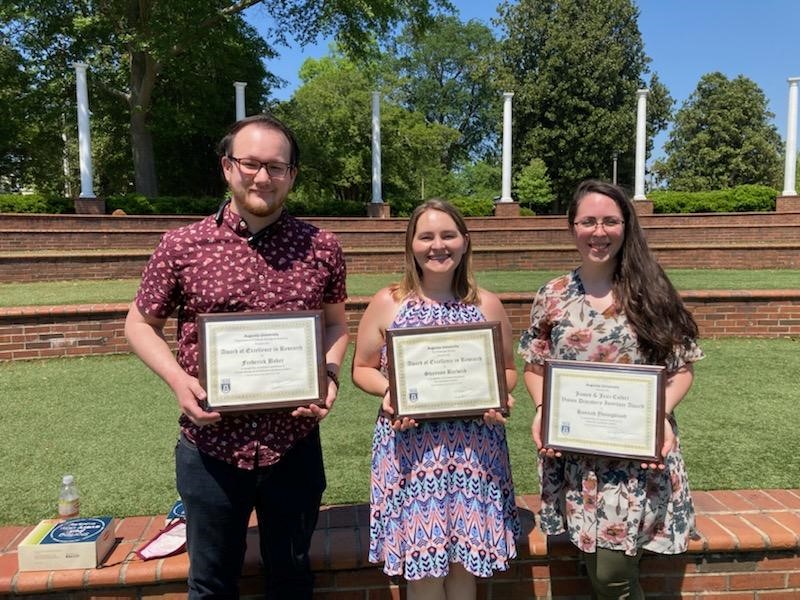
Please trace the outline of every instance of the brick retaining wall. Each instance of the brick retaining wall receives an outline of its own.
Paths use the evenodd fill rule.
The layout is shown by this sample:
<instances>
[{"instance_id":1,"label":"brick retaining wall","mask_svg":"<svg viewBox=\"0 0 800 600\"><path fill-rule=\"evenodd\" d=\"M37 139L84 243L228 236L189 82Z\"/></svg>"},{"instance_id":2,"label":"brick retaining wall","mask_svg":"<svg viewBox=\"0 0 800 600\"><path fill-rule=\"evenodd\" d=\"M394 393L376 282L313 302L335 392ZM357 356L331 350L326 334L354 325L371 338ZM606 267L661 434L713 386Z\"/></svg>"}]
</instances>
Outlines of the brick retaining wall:
<instances>
[{"instance_id":1,"label":"brick retaining wall","mask_svg":"<svg viewBox=\"0 0 800 600\"><path fill-rule=\"evenodd\" d=\"M39 307L0 308L0 360L10 360L100 354L124 353L129 351L123 330L128 304L52 306ZM684 291L682 296L697 320L702 338L732 337L800 337L800 289L794 290L750 291ZM518 293L499 293L511 321L515 338L529 323L529 311L534 295ZM359 320L370 298L356 297L347 302L347 317L351 336L355 336ZM175 340L175 320L169 319L166 330L167 339Z\"/></svg>"}]
</instances>

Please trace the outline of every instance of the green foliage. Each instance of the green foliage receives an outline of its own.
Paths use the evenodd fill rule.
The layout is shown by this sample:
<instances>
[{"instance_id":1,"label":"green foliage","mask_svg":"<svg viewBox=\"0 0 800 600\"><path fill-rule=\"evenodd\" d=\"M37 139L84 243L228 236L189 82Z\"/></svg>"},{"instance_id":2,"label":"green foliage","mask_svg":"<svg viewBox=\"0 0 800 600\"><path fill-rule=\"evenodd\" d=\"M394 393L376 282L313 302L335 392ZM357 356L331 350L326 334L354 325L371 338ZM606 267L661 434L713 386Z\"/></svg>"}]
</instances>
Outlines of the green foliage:
<instances>
[{"instance_id":1,"label":"green foliage","mask_svg":"<svg viewBox=\"0 0 800 600\"><path fill-rule=\"evenodd\" d=\"M360 66L342 56L334 49L330 55L319 60L308 59L300 72L303 83L290 100L276 107L276 113L292 127L303 150L297 186L299 199L330 198L365 205L371 198L371 118L372 76L377 76L379 67L375 63ZM458 132L438 124L426 122L423 115L408 111L384 96L381 107L381 148L382 196L392 207L392 214L399 216L408 215L423 197L423 186L425 197L441 194L442 188L446 188L447 174L440 161L447 145L458 136Z\"/></svg>"},{"instance_id":2,"label":"green foliage","mask_svg":"<svg viewBox=\"0 0 800 600\"><path fill-rule=\"evenodd\" d=\"M24 114L17 108L22 99L27 86L26 77L22 68L23 59L19 53L7 43L4 39L0 38L0 192L5 187L15 187L19 185L18 177L19 171L27 157L21 150L18 140L24 136L25 126Z\"/></svg>"},{"instance_id":3,"label":"green foliage","mask_svg":"<svg viewBox=\"0 0 800 600\"><path fill-rule=\"evenodd\" d=\"M34 213L57 214L69 213L74 212L72 199L40 194L28 194L24 195L16 194L0 194L0 213Z\"/></svg>"},{"instance_id":4,"label":"green foliage","mask_svg":"<svg viewBox=\"0 0 800 600\"><path fill-rule=\"evenodd\" d=\"M465 196L477 196L483 198L492 199L499 197L502 185L502 173L500 165L496 161L488 160L484 160L463 166L455 175L456 188L459 194Z\"/></svg>"},{"instance_id":5,"label":"green foliage","mask_svg":"<svg viewBox=\"0 0 800 600\"><path fill-rule=\"evenodd\" d=\"M326 196L342 200L366 202L370 197L371 183L370 108L371 104L370 85L367 76L352 63L339 54L333 54L318 60L307 59L299 72L302 83L289 102L276 106L276 114L293 128L302 152L297 187L303 190L305 197Z\"/></svg>"},{"instance_id":6,"label":"green foliage","mask_svg":"<svg viewBox=\"0 0 800 600\"><path fill-rule=\"evenodd\" d=\"M30 0L27 10L2 2L11 22L12 41L27 57L24 65L29 81L26 102L22 102L29 125L27 135L15 142L31 156L23 182L40 190L65 192L62 160L66 143L71 193L76 196L78 175L75 127L75 78L72 63L77 60L88 62L89 101L92 114L92 149L95 175L94 190L100 196L130 192L143 183L143 164L159 159L158 182L167 194L218 194L223 187L212 147L226 125L234 119L232 79L245 80L249 82L247 99L250 112L260 111L267 84L276 81L266 73L261 59L275 54L240 17L221 18L219 0L160 2L144 10L135 3L54 2L47 0Z\"/></svg>"},{"instance_id":7,"label":"green foliage","mask_svg":"<svg viewBox=\"0 0 800 600\"><path fill-rule=\"evenodd\" d=\"M461 213L464 217L473 217L492 216L494 208L494 202L491 198L471 196L470 197L460 196L450 197L449 200Z\"/></svg>"},{"instance_id":8,"label":"green foliage","mask_svg":"<svg viewBox=\"0 0 800 600\"><path fill-rule=\"evenodd\" d=\"M704 74L693 93L676 113L674 126L665 147L668 158L654 167L659 180L666 182L670 190L691 191L706 191L734 187L744 184L779 185L782 143L775 127L770 121L774 115L767 109L767 101L761 89L751 80L741 75L730 80L720 72Z\"/></svg>"},{"instance_id":9,"label":"green foliage","mask_svg":"<svg viewBox=\"0 0 800 600\"><path fill-rule=\"evenodd\" d=\"M504 31L500 80L502 88L514 91L514 156L520 165L535 157L541 158L547 167L557 201L553 206L554 211L561 212L561 200L570 198L577 183L588 177L610 178L613 153L619 154L619 182L633 181L635 137L636 90L644 87L648 61L637 23L638 11L632 0L521 0L514 3L507 1L499 5L500 24ZM665 87L654 75L649 83L653 100L647 108L651 136L664 128L672 101Z\"/></svg>"},{"instance_id":10,"label":"green foliage","mask_svg":"<svg viewBox=\"0 0 800 600\"><path fill-rule=\"evenodd\" d=\"M123 210L128 215L149 215L153 214L174 215L206 215L214 213L220 204L220 197L214 197L163 196L152 198L139 194L125 194L127 195L111 196L106 199L106 206L107 212L112 212L117 209Z\"/></svg>"},{"instance_id":11,"label":"green foliage","mask_svg":"<svg viewBox=\"0 0 800 600\"><path fill-rule=\"evenodd\" d=\"M265 71L262 61L277 56L273 45L286 44L292 38L301 44L309 44L321 36L333 35L347 51L366 55L375 38L406 19L420 29L428 23L431 8L442 0L402 0L394 3L377 0L306 3L300 0L259 4L274 24L262 38L242 20L241 13L255 2L251 1L232 3L228 0L171 0L167 2L103 2L55 0L0 1L0 21L18 53L26 58L25 69L31 80L27 101L13 104L18 114L32 113L30 130L22 141L17 134L14 143L44 157L33 156L27 182L35 183L38 189L61 190L62 131L73 131L74 93L72 62L89 62L90 105L97 121L104 121L97 131L97 185L100 194L136 192L157 197L159 183L168 194L217 194L222 187L212 149L223 128L234 119L232 80L247 81L248 114L261 111L269 89L279 82ZM71 127L62 126L64 115L69 115ZM76 177L73 161L70 178Z\"/></svg>"},{"instance_id":12,"label":"green foliage","mask_svg":"<svg viewBox=\"0 0 800 600\"><path fill-rule=\"evenodd\" d=\"M755 185L742 185L732 189L701 192L692 192L661 190L649 192L648 199L653 201L654 211L661 214L680 213L725 212L737 212L774 211L777 191L767 186Z\"/></svg>"},{"instance_id":13,"label":"green foliage","mask_svg":"<svg viewBox=\"0 0 800 600\"><path fill-rule=\"evenodd\" d=\"M453 16L438 16L431 27L420 33L409 27L388 47L388 59L391 70L397 73L398 97L403 106L412 111L422 113L428 123L437 123L458 131L461 135L445 148L442 159L445 167L449 169L471 158L493 153L497 137L496 124L501 102L493 73L493 65L497 60L497 43L490 28L476 20L463 23Z\"/></svg>"},{"instance_id":14,"label":"green foliage","mask_svg":"<svg viewBox=\"0 0 800 600\"><path fill-rule=\"evenodd\" d=\"M286 205L287 209L291 215L299 217L311 217L315 216L326 217L332 216L351 217L364 217L367 213L366 205L362 202L347 200L341 200L333 198L306 198L294 192L287 201Z\"/></svg>"},{"instance_id":15,"label":"green foliage","mask_svg":"<svg viewBox=\"0 0 800 600\"><path fill-rule=\"evenodd\" d=\"M535 212L537 208L542 210L547 208L555 198L551 190L550 179L547 174L547 167L541 159L534 158L518 172L514 180L516 190L515 199L520 202L522 207L526 207Z\"/></svg>"}]
</instances>

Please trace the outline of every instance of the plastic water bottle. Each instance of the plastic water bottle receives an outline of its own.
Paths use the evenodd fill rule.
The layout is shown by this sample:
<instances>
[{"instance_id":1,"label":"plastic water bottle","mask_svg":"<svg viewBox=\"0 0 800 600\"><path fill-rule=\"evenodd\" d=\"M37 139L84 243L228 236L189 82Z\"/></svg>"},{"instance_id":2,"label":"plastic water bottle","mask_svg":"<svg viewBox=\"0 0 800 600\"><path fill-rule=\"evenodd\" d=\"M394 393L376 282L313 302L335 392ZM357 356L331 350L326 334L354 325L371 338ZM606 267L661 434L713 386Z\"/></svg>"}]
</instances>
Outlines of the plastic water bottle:
<instances>
[{"instance_id":1,"label":"plastic water bottle","mask_svg":"<svg viewBox=\"0 0 800 600\"><path fill-rule=\"evenodd\" d=\"M64 475L62 479L62 483L59 496L58 505L58 512L59 518L71 518L79 516L80 508L80 504L79 493L74 481L73 475Z\"/></svg>"}]
</instances>

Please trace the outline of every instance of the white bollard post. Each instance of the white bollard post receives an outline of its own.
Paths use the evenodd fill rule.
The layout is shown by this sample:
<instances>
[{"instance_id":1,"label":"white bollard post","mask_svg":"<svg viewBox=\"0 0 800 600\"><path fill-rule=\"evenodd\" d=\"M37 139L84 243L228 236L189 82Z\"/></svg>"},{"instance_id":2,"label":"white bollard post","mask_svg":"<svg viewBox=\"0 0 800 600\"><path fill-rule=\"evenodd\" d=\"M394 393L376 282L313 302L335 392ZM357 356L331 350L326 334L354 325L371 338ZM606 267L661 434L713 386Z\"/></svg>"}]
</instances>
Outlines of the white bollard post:
<instances>
[{"instance_id":1,"label":"white bollard post","mask_svg":"<svg viewBox=\"0 0 800 600\"><path fill-rule=\"evenodd\" d=\"M511 193L511 178L512 156L512 104L513 92L506 92L502 94L504 99L503 112L503 134L502 157L502 188L500 202L514 202Z\"/></svg>"},{"instance_id":2,"label":"white bollard post","mask_svg":"<svg viewBox=\"0 0 800 600\"><path fill-rule=\"evenodd\" d=\"M236 120L238 121L245 118L245 88L248 84L245 82L241 82L237 81L233 83L235 90L235 102Z\"/></svg>"},{"instance_id":3,"label":"white bollard post","mask_svg":"<svg viewBox=\"0 0 800 600\"><path fill-rule=\"evenodd\" d=\"M372 193L371 204L378 204L382 203L381 177L381 151L380 128L380 92L376 91L372 93Z\"/></svg>"},{"instance_id":4,"label":"white bollard post","mask_svg":"<svg viewBox=\"0 0 800 600\"><path fill-rule=\"evenodd\" d=\"M91 151L90 118L88 99L87 76L87 63L73 63L76 73L76 84L79 151L79 159L81 182L80 198L96 199L93 189L93 173Z\"/></svg>"},{"instance_id":5,"label":"white bollard post","mask_svg":"<svg viewBox=\"0 0 800 600\"><path fill-rule=\"evenodd\" d=\"M637 93L636 149L635 162L635 184L633 200L646 200L645 189L645 170L646 148L646 103L649 89L638 89Z\"/></svg>"},{"instance_id":6,"label":"white bollard post","mask_svg":"<svg viewBox=\"0 0 800 600\"><path fill-rule=\"evenodd\" d=\"M785 156L784 187L781 196L797 196L796 181L797 139L798 105L798 82L800 82L800 77L788 77L789 87L789 95L788 118Z\"/></svg>"}]
</instances>

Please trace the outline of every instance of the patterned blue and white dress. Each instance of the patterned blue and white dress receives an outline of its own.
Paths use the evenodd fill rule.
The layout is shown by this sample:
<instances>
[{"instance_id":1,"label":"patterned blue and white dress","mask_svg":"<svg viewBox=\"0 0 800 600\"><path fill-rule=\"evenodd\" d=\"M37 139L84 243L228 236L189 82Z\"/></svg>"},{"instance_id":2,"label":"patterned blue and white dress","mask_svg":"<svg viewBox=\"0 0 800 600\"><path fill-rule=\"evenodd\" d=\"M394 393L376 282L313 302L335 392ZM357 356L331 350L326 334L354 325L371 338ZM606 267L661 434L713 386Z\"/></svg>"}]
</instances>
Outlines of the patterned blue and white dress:
<instances>
[{"instance_id":1,"label":"patterned blue and white dress","mask_svg":"<svg viewBox=\"0 0 800 600\"><path fill-rule=\"evenodd\" d=\"M373 436L370 510L370 562L384 562L384 572L390 575L402 575L409 580L447 576L450 563L460 563L469 572L478 577L490 577L494 571L506 571L510 559L516 556L515 538L520 532L509 459L505 428L500 425L486 425L481 418L421 422L418 427L401 432L394 431L387 417L379 415ZM390 328L433 326L486 321L477 306L455 301L444 303L428 302L413 296L404 301ZM381 358L381 369L386 373L386 350L384 346Z\"/></svg>"}]
</instances>

